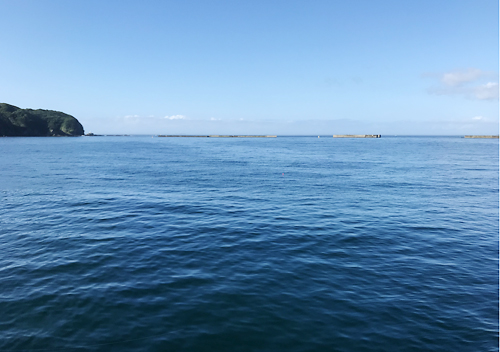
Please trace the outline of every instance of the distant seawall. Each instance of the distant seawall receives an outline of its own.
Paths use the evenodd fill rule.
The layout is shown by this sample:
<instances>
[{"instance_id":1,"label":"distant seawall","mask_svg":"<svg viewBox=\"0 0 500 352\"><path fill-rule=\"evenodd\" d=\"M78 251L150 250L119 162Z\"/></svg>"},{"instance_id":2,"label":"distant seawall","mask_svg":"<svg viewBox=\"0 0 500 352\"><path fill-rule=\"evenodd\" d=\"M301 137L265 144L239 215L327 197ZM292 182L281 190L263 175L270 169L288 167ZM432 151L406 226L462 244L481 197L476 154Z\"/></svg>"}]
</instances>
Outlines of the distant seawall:
<instances>
[{"instance_id":1,"label":"distant seawall","mask_svg":"<svg viewBox=\"0 0 500 352\"><path fill-rule=\"evenodd\" d=\"M381 138L381 135L333 135L333 138Z\"/></svg>"},{"instance_id":2,"label":"distant seawall","mask_svg":"<svg viewBox=\"0 0 500 352\"><path fill-rule=\"evenodd\" d=\"M497 135L465 135L464 138L482 138L495 139L499 139L499 136Z\"/></svg>"},{"instance_id":3,"label":"distant seawall","mask_svg":"<svg viewBox=\"0 0 500 352\"><path fill-rule=\"evenodd\" d=\"M158 135L158 137L188 137L207 138L275 138L278 136L274 135Z\"/></svg>"}]
</instances>

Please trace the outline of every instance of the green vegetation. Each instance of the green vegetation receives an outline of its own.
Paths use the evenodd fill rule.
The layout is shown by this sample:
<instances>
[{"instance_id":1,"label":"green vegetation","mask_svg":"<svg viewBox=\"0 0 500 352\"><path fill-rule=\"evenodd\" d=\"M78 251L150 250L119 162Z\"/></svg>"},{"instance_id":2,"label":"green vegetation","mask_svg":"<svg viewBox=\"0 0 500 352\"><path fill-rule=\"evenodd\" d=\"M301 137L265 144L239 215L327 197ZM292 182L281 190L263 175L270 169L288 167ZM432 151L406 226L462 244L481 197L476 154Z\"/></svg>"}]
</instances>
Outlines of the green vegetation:
<instances>
[{"instance_id":1,"label":"green vegetation","mask_svg":"<svg viewBox=\"0 0 500 352\"><path fill-rule=\"evenodd\" d=\"M15 106L3 103L0 103L0 136L80 136L84 134L84 128L77 119L70 115L57 111L37 109L38 110L28 109L21 109Z\"/></svg>"}]
</instances>

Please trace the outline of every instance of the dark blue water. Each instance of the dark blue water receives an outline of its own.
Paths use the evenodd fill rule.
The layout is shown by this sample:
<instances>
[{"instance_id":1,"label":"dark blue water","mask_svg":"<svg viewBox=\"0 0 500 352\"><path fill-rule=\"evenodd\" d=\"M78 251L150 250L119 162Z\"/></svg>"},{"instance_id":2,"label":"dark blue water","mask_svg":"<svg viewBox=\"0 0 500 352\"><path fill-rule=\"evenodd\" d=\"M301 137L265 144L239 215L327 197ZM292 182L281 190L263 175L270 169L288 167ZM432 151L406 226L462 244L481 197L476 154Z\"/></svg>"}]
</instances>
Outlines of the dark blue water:
<instances>
[{"instance_id":1,"label":"dark blue water","mask_svg":"<svg viewBox=\"0 0 500 352\"><path fill-rule=\"evenodd\" d=\"M398 137L375 139L348 139L289 137L259 139L115 137L85 137L77 138L0 138L0 350L146 351L498 351L499 279L499 189L498 140L477 140L454 137Z\"/></svg>"}]
</instances>

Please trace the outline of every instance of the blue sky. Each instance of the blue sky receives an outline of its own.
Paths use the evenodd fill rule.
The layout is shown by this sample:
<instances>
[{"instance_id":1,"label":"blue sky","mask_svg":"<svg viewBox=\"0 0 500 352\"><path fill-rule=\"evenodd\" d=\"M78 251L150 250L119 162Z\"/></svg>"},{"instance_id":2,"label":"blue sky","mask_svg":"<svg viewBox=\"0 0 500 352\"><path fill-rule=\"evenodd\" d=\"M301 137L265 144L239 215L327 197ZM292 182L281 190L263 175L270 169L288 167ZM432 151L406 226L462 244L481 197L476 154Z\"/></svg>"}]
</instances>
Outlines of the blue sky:
<instances>
[{"instance_id":1,"label":"blue sky","mask_svg":"<svg viewBox=\"0 0 500 352\"><path fill-rule=\"evenodd\" d=\"M0 0L1 19L0 24L0 101L24 108L39 108L63 111L78 118L87 132L102 133L174 134L180 133L301 134L371 133L390 134L498 134L499 9L497 0L341 1L257 1L100 1Z\"/></svg>"}]
</instances>

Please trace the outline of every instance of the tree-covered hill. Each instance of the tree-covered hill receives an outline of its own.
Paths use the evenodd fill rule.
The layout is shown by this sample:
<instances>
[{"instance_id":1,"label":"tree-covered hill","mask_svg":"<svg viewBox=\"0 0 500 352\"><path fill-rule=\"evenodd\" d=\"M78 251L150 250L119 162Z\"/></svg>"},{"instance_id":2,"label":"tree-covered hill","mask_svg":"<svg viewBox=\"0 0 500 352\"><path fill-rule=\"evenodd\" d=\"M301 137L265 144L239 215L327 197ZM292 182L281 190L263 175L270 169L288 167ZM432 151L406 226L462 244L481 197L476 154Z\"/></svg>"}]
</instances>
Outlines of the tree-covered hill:
<instances>
[{"instance_id":1,"label":"tree-covered hill","mask_svg":"<svg viewBox=\"0 0 500 352\"><path fill-rule=\"evenodd\" d=\"M80 136L84 134L84 128L77 119L70 115L57 111L37 109L38 110L28 109L21 109L15 106L4 103L0 103L0 136Z\"/></svg>"}]
</instances>

